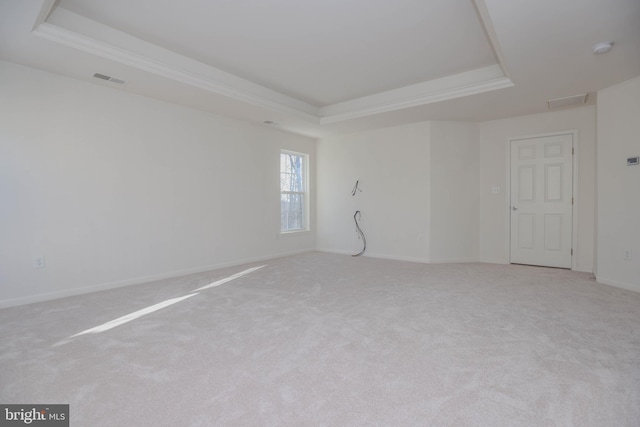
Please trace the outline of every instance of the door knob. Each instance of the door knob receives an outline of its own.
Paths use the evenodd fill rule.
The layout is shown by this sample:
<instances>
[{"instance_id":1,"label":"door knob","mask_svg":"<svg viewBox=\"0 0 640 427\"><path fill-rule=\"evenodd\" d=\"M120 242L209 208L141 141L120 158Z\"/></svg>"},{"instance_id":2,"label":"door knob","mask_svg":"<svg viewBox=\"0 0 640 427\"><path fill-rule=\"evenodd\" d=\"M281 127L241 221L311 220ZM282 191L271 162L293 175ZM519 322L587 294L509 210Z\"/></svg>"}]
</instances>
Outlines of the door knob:
<instances>
[{"instance_id":1,"label":"door knob","mask_svg":"<svg viewBox=\"0 0 640 427\"><path fill-rule=\"evenodd\" d=\"M518 207L517 206L513 206L512 209L513 211L517 211L518 209Z\"/></svg>"}]
</instances>

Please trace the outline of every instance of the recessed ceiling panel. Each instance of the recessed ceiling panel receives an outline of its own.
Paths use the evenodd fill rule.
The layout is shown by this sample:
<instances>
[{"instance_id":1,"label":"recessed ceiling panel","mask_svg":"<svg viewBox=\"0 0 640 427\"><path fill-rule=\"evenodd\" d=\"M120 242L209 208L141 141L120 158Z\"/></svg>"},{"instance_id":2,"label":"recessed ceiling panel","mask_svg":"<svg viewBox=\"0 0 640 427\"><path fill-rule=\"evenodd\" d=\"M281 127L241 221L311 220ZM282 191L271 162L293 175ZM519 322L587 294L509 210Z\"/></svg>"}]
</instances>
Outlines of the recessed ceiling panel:
<instances>
[{"instance_id":1,"label":"recessed ceiling panel","mask_svg":"<svg viewBox=\"0 0 640 427\"><path fill-rule=\"evenodd\" d=\"M334 0L312 1L286 0L221 0L206 2L194 0L60 0L59 6L136 37L314 105L321 107L488 66L497 63L492 49L486 37L472 1L466 0Z\"/></svg>"},{"instance_id":2,"label":"recessed ceiling panel","mask_svg":"<svg viewBox=\"0 0 640 427\"><path fill-rule=\"evenodd\" d=\"M368 0L260 0L127 0L13 0L0 3L0 59L106 86L260 124L269 119L279 124L279 129L315 137L431 120L484 121L548 111L546 101L589 92L586 105L593 105L599 90L640 75L640 2L627 0L583 0L579 9L573 3L544 0L530 2L495 0ZM615 48L605 55L593 55L591 45L606 40L615 41ZM97 73L128 81L124 86L92 77Z\"/></svg>"}]
</instances>

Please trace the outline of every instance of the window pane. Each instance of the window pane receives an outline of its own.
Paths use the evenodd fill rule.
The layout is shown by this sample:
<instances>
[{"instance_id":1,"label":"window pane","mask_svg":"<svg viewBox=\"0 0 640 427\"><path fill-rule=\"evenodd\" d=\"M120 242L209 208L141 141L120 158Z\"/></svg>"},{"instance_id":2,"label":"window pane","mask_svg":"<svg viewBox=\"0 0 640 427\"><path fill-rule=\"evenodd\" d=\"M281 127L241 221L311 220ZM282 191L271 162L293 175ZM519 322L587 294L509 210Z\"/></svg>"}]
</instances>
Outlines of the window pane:
<instances>
[{"instance_id":1,"label":"window pane","mask_svg":"<svg viewBox=\"0 0 640 427\"><path fill-rule=\"evenodd\" d=\"M303 230L307 228L306 220L306 194L307 188L306 178L307 156L282 151L280 159L280 180L281 202L281 231L288 231Z\"/></svg>"},{"instance_id":2,"label":"window pane","mask_svg":"<svg viewBox=\"0 0 640 427\"><path fill-rule=\"evenodd\" d=\"M281 194L281 230L297 230L305 228L304 219L305 218L304 211L304 194Z\"/></svg>"},{"instance_id":3,"label":"window pane","mask_svg":"<svg viewBox=\"0 0 640 427\"><path fill-rule=\"evenodd\" d=\"M281 153L281 166L280 185L281 191L304 192L305 185L304 180L304 160L303 156L293 155L295 154Z\"/></svg>"}]
</instances>

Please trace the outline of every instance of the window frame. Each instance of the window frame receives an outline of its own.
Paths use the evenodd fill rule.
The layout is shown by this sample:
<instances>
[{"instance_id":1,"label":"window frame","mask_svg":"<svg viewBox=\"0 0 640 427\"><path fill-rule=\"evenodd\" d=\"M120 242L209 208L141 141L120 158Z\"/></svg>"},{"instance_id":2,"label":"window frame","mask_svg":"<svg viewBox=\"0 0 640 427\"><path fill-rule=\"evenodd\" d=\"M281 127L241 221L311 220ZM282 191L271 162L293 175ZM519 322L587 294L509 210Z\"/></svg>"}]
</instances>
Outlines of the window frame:
<instances>
[{"instance_id":1,"label":"window frame","mask_svg":"<svg viewBox=\"0 0 640 427\"><path fill-rule=\"evenodd\" d=\"M310 225L309 202L310 198L309 191L310 186L309 185L309 154L285 149L281 149L279 159L279 179L282 180L282 155L294 155L302 158L302 167L303 191L301 192L284 191L279 187L280 207L280 234L285 235L308 232L310 231ZM282 194L300 194L303 198L303 228L295 229L282 229L282 215L284 211L282 209Z\"/></svg>"}]
</instances>

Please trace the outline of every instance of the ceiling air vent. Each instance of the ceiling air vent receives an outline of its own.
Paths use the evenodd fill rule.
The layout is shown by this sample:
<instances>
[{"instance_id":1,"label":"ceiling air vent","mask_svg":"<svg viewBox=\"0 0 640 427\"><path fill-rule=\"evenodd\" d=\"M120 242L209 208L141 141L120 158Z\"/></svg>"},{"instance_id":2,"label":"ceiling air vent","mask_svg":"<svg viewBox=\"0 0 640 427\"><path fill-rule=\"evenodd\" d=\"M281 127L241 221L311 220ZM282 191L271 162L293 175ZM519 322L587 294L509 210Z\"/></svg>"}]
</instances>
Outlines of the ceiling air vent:
<instances>
[{"instance_id":1,"label":"ceiling air vent","mask_svg":"<svg viewBox=\"0 0 640 427\"><path fill-rule=\"evenodd\" d=\"M122 85L127 83L126 81L119 79L106 75L98 73L94 73L93 77L101 79L115 83Z\"/></svg>"},{"instance_id":2,"label":"ceiling air vent","mask_svg":"<svg viewBox=\"0 0 640 427\"><path fill-rule=\"evenodd\" d=\"M547 101L549 111L550 110L565 107L580 105L585 104L587 99L588 94L586 93L584 94L576 95L568 97L552 99Z\"/></svg>"}]
</instances>

